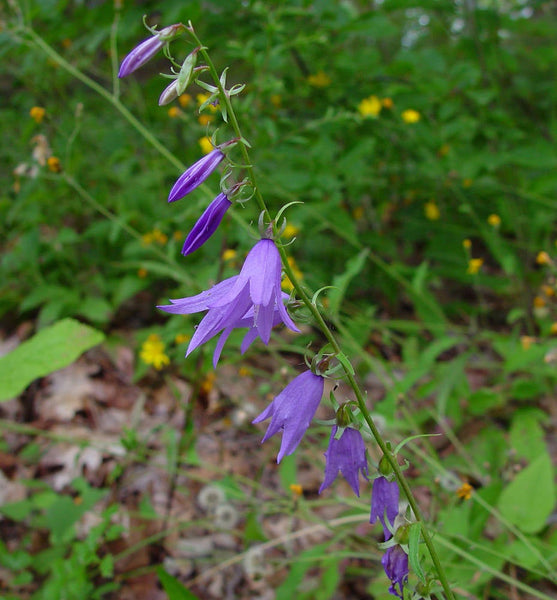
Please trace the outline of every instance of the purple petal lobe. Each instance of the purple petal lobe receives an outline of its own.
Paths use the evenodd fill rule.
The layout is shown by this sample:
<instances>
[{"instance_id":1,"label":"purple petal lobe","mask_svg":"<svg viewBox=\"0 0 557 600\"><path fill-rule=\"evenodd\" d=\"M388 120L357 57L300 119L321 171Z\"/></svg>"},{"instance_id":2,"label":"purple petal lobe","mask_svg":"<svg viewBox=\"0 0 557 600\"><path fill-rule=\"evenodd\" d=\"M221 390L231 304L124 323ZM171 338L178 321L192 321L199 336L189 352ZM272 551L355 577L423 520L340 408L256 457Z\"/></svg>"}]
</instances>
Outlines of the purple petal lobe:
<instances>
[{"instance_id":1,"label":"purple petal lobe","mask_svg":"<svg viewBox=\"0 0 557 600\"><path fill-rule=\"evenodd\" d=\"M200 247L211 237L218 227L231 203L223 192L214 199L196 223L186 238L182 251L183 256L189 255Z\"/></svg>"},{"instance_id":2,"label":"purple petal lobe","mask_svg":"<svg viewBox=\"0 0 557 600\"><path fill-rule=\"evenodd\" d=\"M370 521L373 525L378 518L383 526L384 530L385 540L391 539L392 534L386 525L385 518L385 514L392 527L399 512L399 488L396 481L389 482L385 477L379 477L373 481L372 493Z\"/></svg>"},{"instance_id":3,"label":"purple petal lobe","mask_svg":"<svg viewBox=\"0 0 557 600\"><path fill-rule=\"evenodd\" d=\"M383 566L386 574L391 581L391 585L389 589L389 593L403 599L403 587L407 580L409 571L408 564L408 557L400 545L396 545L387 549L381 560Z\"/></svg>"}]
</instances>

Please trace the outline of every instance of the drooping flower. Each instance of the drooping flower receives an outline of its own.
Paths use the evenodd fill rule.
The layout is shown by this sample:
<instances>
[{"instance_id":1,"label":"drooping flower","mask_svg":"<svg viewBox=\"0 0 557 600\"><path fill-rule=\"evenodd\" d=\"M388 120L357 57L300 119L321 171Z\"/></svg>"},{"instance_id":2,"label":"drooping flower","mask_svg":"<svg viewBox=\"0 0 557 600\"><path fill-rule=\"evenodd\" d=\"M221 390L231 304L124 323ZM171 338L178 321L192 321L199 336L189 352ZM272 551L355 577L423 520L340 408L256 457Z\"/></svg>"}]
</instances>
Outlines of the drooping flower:
<instances>
[{"instance_id":1,"label":"drooping flower","mask_svg":"<svg viewBox=\"0 0 557 600\"><path fill-rule=\"evenodd\" d=\"M158 307L164 311L175 314L190 314L202 311L208 311L197 328L190 342L186 356L198 347L222 331L213 359L213 365L217 363L224 344L233 329L247 327L248 331L242 343L241 349L242 354L258 336L268 345L272 328L282 322L293 331L299 331L286 310L284 303L289 296L281 292L280 286L281 266L279 253L273 241L269 239L262 239L252 249L246 259L239 275L224 280L210 289L195 296L171 301L170 305Z\"/></svg>"},{"instance_id":2,"label":"drooping flower","mask_svg":"<svg viewBox=\"0 0 557 600\"><path fill-rule=\"evenodd\" d=\"M366 476L368 471L365 450L365 446L361 435L359 431L350 427L345 429L339 439L335 439L335 435L337 431L336 424L332 429L328 448L325 454L326 460L326 467L324 480L319 490L319 494L334 481L340 471L352 488L357 496L359 496L359 472Z\"/></svg>"},{"instance_id":3,"label":"drooping flower","mask_svg":"<svg viewBox=\"0 0 557 600\"><path fill-rule=\"evenodd\" d=\"M230 201L223 192L215 198L203 213L190 232L187 237L181 252L184 256L188 255L196 250L200 247L211 237L218 227L225 213L231 205Z\"/></svg>"},{"instance_id":4,"label":"drooping flower","mask_svg":"<svg viewBox=\"0 0 557 600\"><path fill-rule=\"evenodd\" d=\"M277 462L281 461L284 456L292 454L298 446L316 411L322 397L324 385L324 378L308 370L296 377L272 402L252 423L256 424L271 417L271 421L263 438L262 443L281 430L283 431L280 449L277 458Z\"/></svg>"},{"instance_id":5,"label":"drooping flower","mask_svg":"<svg viewBox=\"0 0 557 600\"><path fill-rule=\"evenodd\" d=\"M199 186L212 174L224 157L223 153L220 149L215 148L187 169L178 179L173 186L169 194L168 202L173 202L182 198Z\"/></svg>"},{"instance_id":6,"label":"drooping flower","mask_svg":"<svg viewBox=\"0 0 557 600\"><path fill-rule=\"evenodd\" d=\"M407 580L409 571L408 564L408 556L400 545L395 545L388 548L382 558L381 561L386 574L391 581L391 585L388 591L393 595L403 599L403 587Z\"/></svg>"},{"instance_id":7,"label":"drooping flower","mask_svg":"<svg viewBox=\"0 0 557 600\"><path fill-rule=\"evenodd\" d=\"M130 74L142 66L152 58L165 44L173 39L185 29L183 24L179 23L165 28L140 43L126 56L122 62L119 70L118 77L122 78Z\"/></svg>"},{"instance_id":8,"label":"drooping flower","mask_svg":"<svg viewBox=\"0 0 557 600\"><path fill-rule=\"evenodd\" d=\"M399 488L396 481L390 482L387 478L380 476L373 481L372 491L371 506L370 523L373 524L378 519L382 523L384 531L385 541L391 538L392 534L385 521L385 515L393 527L399 510Z\"/></svg>"}]
</instances>

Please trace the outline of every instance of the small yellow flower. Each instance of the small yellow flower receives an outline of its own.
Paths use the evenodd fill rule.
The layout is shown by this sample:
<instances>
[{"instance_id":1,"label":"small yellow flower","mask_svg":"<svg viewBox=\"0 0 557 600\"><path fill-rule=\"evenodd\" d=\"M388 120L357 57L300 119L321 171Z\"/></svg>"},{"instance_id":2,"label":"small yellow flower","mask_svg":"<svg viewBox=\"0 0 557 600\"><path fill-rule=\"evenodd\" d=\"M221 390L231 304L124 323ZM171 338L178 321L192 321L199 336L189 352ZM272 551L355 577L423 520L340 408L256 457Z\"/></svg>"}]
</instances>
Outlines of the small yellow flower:
<instances>
[{"instance_id":1,"label":"small yellow flower","mask_svg":"<svg viewBox=\"0 0 557 600\"><path fill-rule=\"evenodd\" d=\"M214 372L211 372L206 375L200 386L200 392L206 395L213 389L214 385L215 377L216 377Z\"/></svg>"},{"instance_id":2,"label":"small yellow flower","mask_svg":"<svg viewBox=\"0 0 557 600\"><path fill-rule=\"evenodd\" d=\"M468 482L464 482L458 489L456 493L458 497L464 500L470 500L472 495L473 489L474 489Z\"/></svg>"},{"instance_id":3,"label":"small yellow flower","mask_svg":"<svg viewBox=\"0 0 557 600\"><path fill-rule=\"evenodd\" d=\"M533 300L533 306L536 308L543 308L546 304L546 303L545 299L540 296L536 296Z\"/></svg>"},{"instance_id":4,"label":"small yellow flower","mask_svg":"<svg viewBox=\"0 0 557 600\"><path fill-rule=\"evenodd\" d=\"M160 370L164 366L170 364L170 358L164 353L165 348L164 344L157 334L151 334L143 343L141 347L140 356L141 359L145 364L154 366L155 370Z\"/></svg>"},{"instance_id":5,"label":"small yellow flower","mask_svg":"<svg viewBox=\"0 0 557 600\"><path fill-rule=\"evenodd\" d=\"M494 228L498 228L499 227L501 223L501 219L499 215L495 214L490 214L487 219L488 224Z\"/></svg>"},{"instance_id":6,"label":"small yellow flower","mask_svg":"<svg viewBox=\"0 0 557 600\"><path fill-rule=\"evenodd\" d=\"M46 114L46 110L44 108L36 106L33 106L30 110L29 114L32 119L37 123L41 123L44 118Z\"/></svg>"},{"instance_id":7,"label":"small yellow flower","mask_svg":"<svg viewBox=\"0 0 557 600\"><path fill-rule=\"evenodd\" d=\"M175 336L174 340L175 344L180 345L190 340L190 335L180 333Z\"/></svg>"},{"instance_id":8,"label":"small yellow flower","mask_svg":"<svg viewBox=\"0 0 557 600\"><path fill-rule=\"evenodd\" d=\"M472 243L470 239L467 238L463 240L462 244L464 249L469 250L471 249Z\"/></svg>"},{"instance_id":9,"label":"small yellow flower","mask_svg":"<svg viewBox=\"0 0 557 600\"><path fill-rule=\"evenodd\" d=\"M52 156L47 159L47 165L49 170L54 173L58 173L62 171L61 163L59 158L55 156Z\"/></svg>"},{"instance_id":10,"label":"small yellow flower","mask_svg":"<svg viewBox=\"0 0 557 600\"><path fill-rule=\"evenodd\" d=\"M536 343L536 339L535 337L527 336L521 336L520 341L522 348L526 351L534 344Z\"/></svg>"},{"instance_id":11,"label":"small yellow flower","mask_svg":"<svg viewBox=\"0 0 557 600\"><path fill-rule=\"evenodd\" d=\"M295 496L301 496L303 493L303 489L301 485L299 484L290 484L289 488Z\"/></svg>"},{"instance_id":12,"label":"small yellow flower","mask_svg":"<svg viewBox=\"0 0 557 600\"><path fill-rule=\"evenodd\" d=\"M198 121L200 125L205 126L206 126L212 122L213 122L214 118L212 115L203 114L198 117Z\"/></svg>"},{"instance_id":13,"label":"small yellow flower","mask_svg":"<svg viewBox=\"0 0 557 600\"><path fill-rule=\"evenodd\" d=\"M462 183L462 184L464 188L468 188L472 186L473 180L470 178L465 178Z\"/></svg>"},{"instance_id":14,"label":"small yellow flower","mask_svg":"<svg viewBox=\"0 0 557 600\"><path fill-rule=\"evenodd\" d=\"M541 288L544 294L549 297L553 297L555 294L555 288L554 288L549 285L542 285L542 287Z\"/></svg>"},{"instance_id":15,"label":"small yellow flower","mask_svg":"<svg viewBox=\"0 0 557 600\"><path fill-rule=\"evenodd\" d=\"M179 231L175 231L172 236L173 240L177 241L181 241L184 235L183 232L178 230Z\"/></svg>"},{"instance_id":16,"label":"small yellow flower","mask_svg":"<svg viewBox=\"0 0 557 600\"><path fill-rule=\"evenodd\" d=\"M147 277L148 273L148 271L144 268L139 268L137 272L138 277L142 278L142 279Z\"/></svg>"},{"instance_id":17,"label":"small yellow flower","mask_svg":"<svg viewBox=\"0 0 557 600\"><path fill-rule=\"evenodd\" d=\"M202 106L210 97L210 95L206 93L199 93L201 94L197 94L196 98L198 105L198 106ZM206 108L207 108L213 113L217 111L217 107L212 104L208 104Z\"/></svg>"},{"instance_id":18,"label":"small yellow flower","mask_svg":"<svg viewBox=\"0 0 557 600\"><path fill-rule=\"evenodd\" d=\"M424 213L427 219L432 221L439 220L440 216L440 211L436 203L431 201L424 204Z\"/></svg>"},{"instance_id":19,"label":"small yellow flower","mask_svg":"<svg viewBox=\"0 0 557 600\"><path fill-rule=\"evenodd\" d=\"M192 101L192 98L190 94L184 93L178 97L178 101L180 105L182 108L186 108Z\"/></svg>"},{"instance_id":20,"label":"small yellow flower","mask_svg":"<svg viewBox=\"0 0 557 600\"><path fill-rule=\"evenodd\" d=\"M557 335L557 322L555 322L551 324L550 329L550 334L553 335Z\"/></svg>"},{"instance_id":21,"label":"small yellow flower","mask_svg":"<svg viewBox=\"0 0 557 600\"><path fill-rule=\"evenodd\" d=\"M439 157L443 157L447 155L449 153L450 149L450 145L448 144L444 144L439 148L438 153Z\"/></svg>"},{"instance_id":22,"label":"small yellow flower","mask_svg":"<svg viewBox=\"0 0 557 600\"><path fill-rule=\"evenodd\" d=\"M168 109L167 113L170 118L177 118L181 113L180 109L176 106L173 106Z\"/></svg>"},{"instance_id":23,"label":"small yellow flower","mask_svg":"<svg viewBox=\"0 0 557 600\"><path fill-rule=\"evenodd\" d=\"M480 270L484 262L484 258L471 258L468 263L467 273L473 275L477 274Z\"/></svg>"},{"instance_id":24,"label":"small yellow flower","mask_svg":"<svg viewBox=\"0 0 557 600\"><path fill-rule=\"evenodd\" d=\"M207 136L204 136L198 140L199 146L200 144L201 149L204 154L207 154L213 150L213 145L211 142L211 138Z\"/></svg>"},{"instance_id":25,"label":"small yellow flower","mask_svg":"<svg viewBox=\"0 0 557 600\"><path fill-rule=\"evenodd\" d=\"M282 103L282 97L278 94L272 94L270 97L270 101L272 105L276 108L277 108L281 107Z\"/></svg>"},{"instance_id":26,"label":"small yellow flower","mask_svg":"<svg viewBox=\"0 0 557 600\"><path fill-rule=\"evenodd\" d=\"M540 251L537 255L536 259L536 263L540 265L543 265L548 264L552 261L548 253L544 251Z\"/></svg>"},{"instance_id":27,"label":"small yellow flower","mask_svg":"<svg viewBox=\"0 0 557 600\"><path fill-rule=\"evenodd\" d=\"M322 70L317 73L309 75L307 78L308 84L314 87L321 88L327 87L331 84L331 80L329 76Z\"/></svg>"},{"instance_id":28,"label":"small yellow flower","mask_svg":"<svg viewBox=\"0 0 557 600\"><path fill-rule=\"evenodd\" d=\"M358 206L353 209L352 214L353 218L357 221L361 220L363 218L364 214L364 207L362 206Z\"/></svg>"},{"instance_id":29,"label":"small yellow flower","mask_svg":"<svg viewBox=\"0 0 557 600\"><path fill-rule=\"evenodd\" d=\"M72 40L70 38L66 38L62 40L61 44L64 49L66 49L70 48L72 44Z\"/></svg>"},{"instance_id":30,"label":"small yellow flower","mask_svg":"<svg viewBox=\"0 0 557 600\"><path fill-rule=\"evenodd\" d=\"M389 97L385 97L387 98L383 98L381 101L382 106L386 109L392 109L394 105L393 100Z\"/></svg>"},{"instance_id":31,"label":"small yellow flower","mask_svg":"<svg viewBox=\"0 0 557 600\"><path fill-rule=\"evenodd\" d=\"M421 118L421 116L419 112L413 109L408 109L404 111L403 111L401 116L404 122L408 124L410 124L417 123Z\"/></svg>"},{"instance_id":32,"label":"small yellow flower","mask_svg":"<svg viewBox=\"0 0 557 600\"><path fill-rule=\"evenodd\" d=\"M380 112L382 108L382 104L377 96L372 95L364 99L359 103L358 108L359 113L363 117L377 117Z\"/></svg>"},{"instance_id":33,"label":"small yellow flower","mask_svg":"<svg viewBox=\"0 0 557 600\"><path fill-rule=\"evenodd\" d=\"M288 259L288 263L291 268L296 279L301 280L303 279L303 273L299 269L293 257L289 255ZM288 276L285 276L282 281L281 284L282 289L286 292L290 292L294 289L293 285Z\"/></svg>"},{"instance_id":34,"label":"small yellow flower","mask_svg":"<svg viewBox=\"0 0 557 600\"><path fill-rule=\"evenodd\" d=\"M289 223L288 223L284 229L284 230L281 237L283 237L287 239L291 239L292 238L299 232L299 228L296 226Z\"/></svg>"},{"instance_id":35,"label":"small yellow flower","mask_svg":"<svg viewBox=\"0 0 557 600\"><path fill-rule=\"evenodd\" d=\"M233 249L226 249L222 254L222 259L225 261L229 261L235 258L237 254L237 251Z\"/></svg>"},{"instance_id":36,"label":"small yellow flower","mask_svg":"<svg viewBox=\"0 0 557 600\"><path fill-rule=\"evenodd\" d=\"M252 373L251 369L243 366L239 368L238 373L240 377L247 377L251 375Z\"/></svg>"}]
</instances>

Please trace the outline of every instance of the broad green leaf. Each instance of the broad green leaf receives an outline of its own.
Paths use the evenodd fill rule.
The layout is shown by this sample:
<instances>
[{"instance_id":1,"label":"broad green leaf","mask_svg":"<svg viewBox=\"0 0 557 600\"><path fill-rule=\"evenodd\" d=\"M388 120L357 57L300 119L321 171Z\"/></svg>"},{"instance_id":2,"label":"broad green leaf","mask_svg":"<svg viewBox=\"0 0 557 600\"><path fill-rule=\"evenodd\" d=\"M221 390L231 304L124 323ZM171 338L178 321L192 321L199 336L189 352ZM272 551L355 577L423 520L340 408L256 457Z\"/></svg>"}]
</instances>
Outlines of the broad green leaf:
<instances>
[{"instance_id":1,"label":"broad green leaf","mask_svg":"<svg viewBox=\"0 0 557 600\"><path fill-rule=\"evenodd\" d=\"M171 575L166 572L163 567L159 566L157 569L157 574L163 588L167 595L169 600L199 600L199 598L185 587L181 582Z\"/></svg>"},{"instance_id":2,"label":"broad green leaf","mask_svg":"<svg viewBox=\"0 0 557 600\"><path fill-rule=\"evenodd\" d=\"M555 487L551 459L547 453L543 453L517 475L504 489L499 499L498 507L502 515L525 533L536 533L545 526L546 522L556 503Z\"/></svg>"},{"instance_id":3,"label":"broad green leaf","mask_svg":"<svg viewBox=\"0 0 557 600\"><path fill-rule=\"evenodd\" d=\"M68 317L42 330L29 340L24 342L8 354L0 358L0 401L5 401L18 395L34 380L67 366L77 359L82 353L103 341L104 336L101 332Z\"/></svg>"}]
</instances>

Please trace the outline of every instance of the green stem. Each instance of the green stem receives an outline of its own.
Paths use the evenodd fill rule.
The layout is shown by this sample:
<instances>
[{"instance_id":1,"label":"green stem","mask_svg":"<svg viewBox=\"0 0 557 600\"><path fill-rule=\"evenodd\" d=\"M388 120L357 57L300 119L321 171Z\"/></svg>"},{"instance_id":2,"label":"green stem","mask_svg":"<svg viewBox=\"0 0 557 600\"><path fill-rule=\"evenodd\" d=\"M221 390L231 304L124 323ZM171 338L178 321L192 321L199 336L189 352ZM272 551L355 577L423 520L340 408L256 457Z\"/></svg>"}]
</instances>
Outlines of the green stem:
<instances>
[{"instance_id":1,"label":"green stem","mask_svg":"<svg viewBox=\"0 0 557 600\"><path fill-rule=\"evenodd\" d=\"M449 600L455 600L437 553L427 529L423 515L399 464L379 432L366 406L364 395L353 374L350 364L346 358L348 364L342 364L346 378L356 397L359 408L377 444L391 465L396 478L408 501L416 519L420 523L422 535L429 552L445 594ZM288 256L284 246L276 244L280 253L284 271L290 280L299 297L312 315L317 325L331 346L336 355L342 354L341 347L319 310L298 280L288 261ZM219 92L219 99L225 106L230 123L235 134L240 140L244 139L229 96L221 83L218 73L205 48L190 26L189 30L196 43L201 47L200 51L208 67L211 76ZM240 143L241 150L248 176L255 191L255 197L260 209L266 218L271 220L270 213L264 200L256 184L254 173L246 144Z\"/></svg>"}]
</instances>

